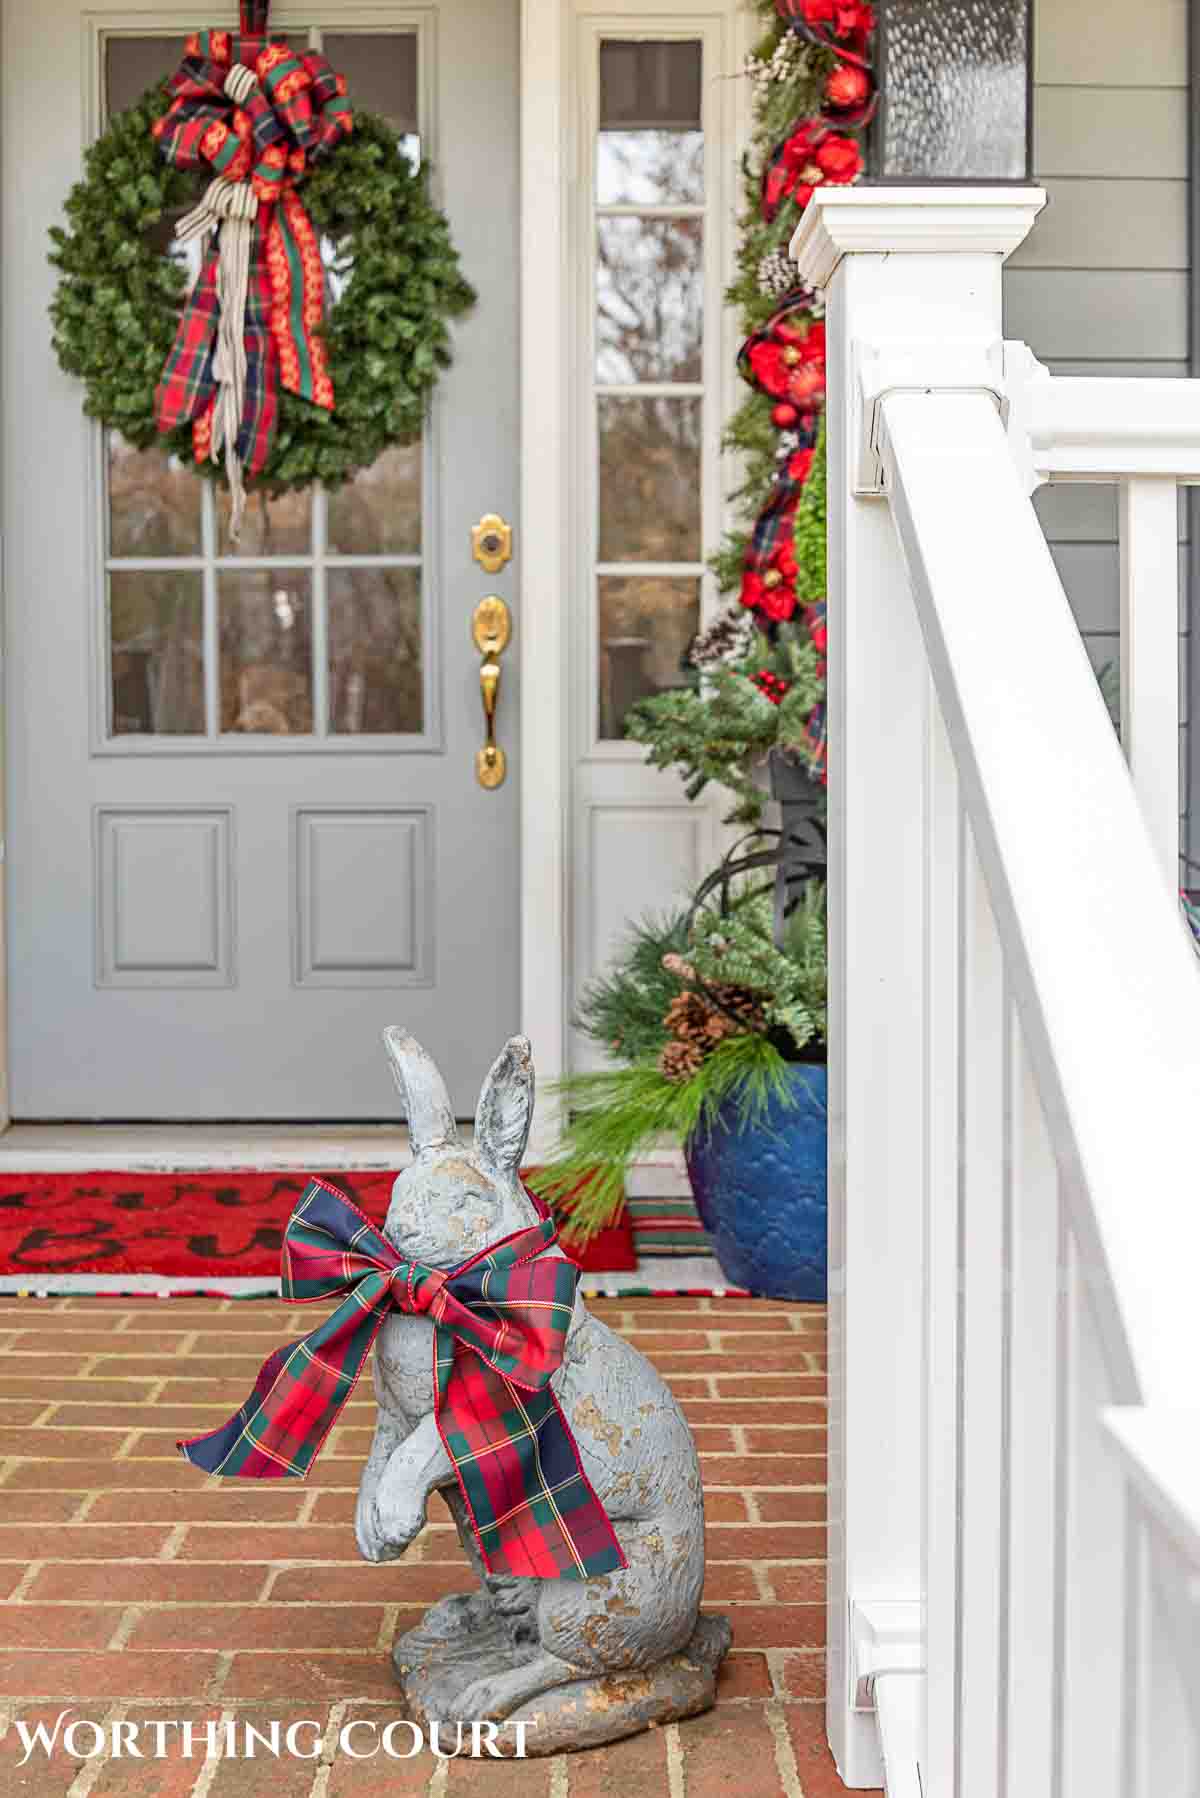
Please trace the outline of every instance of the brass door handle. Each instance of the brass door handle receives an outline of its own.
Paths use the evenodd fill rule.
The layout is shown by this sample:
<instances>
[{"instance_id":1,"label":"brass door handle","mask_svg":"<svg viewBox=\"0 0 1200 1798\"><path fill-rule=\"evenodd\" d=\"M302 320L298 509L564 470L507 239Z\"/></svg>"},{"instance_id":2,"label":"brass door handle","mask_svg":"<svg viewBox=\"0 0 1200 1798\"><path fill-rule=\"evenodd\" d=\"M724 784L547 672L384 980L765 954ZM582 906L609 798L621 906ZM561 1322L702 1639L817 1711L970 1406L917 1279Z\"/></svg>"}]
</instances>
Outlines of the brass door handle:
<instances>
[{"instance_id":1,"label":"brass door handle","mask_svg":"<svg viewBox=\"0 0 1200 1798\"><path fill-rule=\"evenodd\" d=\"M497 596L489 596L478 604L472 618L473 640L482 657L479 677L486 732L484 745L476 754L476 773L479 784L488 790L503 784L506 774L506 753L496 742L495 725L502 671L500 658L511 637L511 619L507 604Z\"/></svg>"}]
</instances>

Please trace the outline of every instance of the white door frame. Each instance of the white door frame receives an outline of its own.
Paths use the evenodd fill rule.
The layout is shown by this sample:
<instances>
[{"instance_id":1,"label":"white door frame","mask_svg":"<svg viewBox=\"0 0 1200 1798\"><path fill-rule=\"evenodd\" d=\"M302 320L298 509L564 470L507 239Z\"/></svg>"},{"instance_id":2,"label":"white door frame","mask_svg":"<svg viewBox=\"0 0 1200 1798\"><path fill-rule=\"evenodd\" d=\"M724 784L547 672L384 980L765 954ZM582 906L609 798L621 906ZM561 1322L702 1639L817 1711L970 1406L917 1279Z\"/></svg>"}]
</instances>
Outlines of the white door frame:
<instances>
[{"instance_id":1,"label":"white door frame","mask_svg":"<svg viewBox=\"0 0 1200 1798\"><path fill-rule=\"evenodd\" d=\"M521 177L520 209L521 495L520 528L520 737L521 1029L532 1041L542 1096L537 1104L531 1154L544 1153L554 1140L553 1106L546 1101L546 1082L566 1072L569 977L568 890L568 514L567 337L569 292L566 258L567 35L574 13L559 0L522 0L520 63Z\"/></svg>"}]
</instances>

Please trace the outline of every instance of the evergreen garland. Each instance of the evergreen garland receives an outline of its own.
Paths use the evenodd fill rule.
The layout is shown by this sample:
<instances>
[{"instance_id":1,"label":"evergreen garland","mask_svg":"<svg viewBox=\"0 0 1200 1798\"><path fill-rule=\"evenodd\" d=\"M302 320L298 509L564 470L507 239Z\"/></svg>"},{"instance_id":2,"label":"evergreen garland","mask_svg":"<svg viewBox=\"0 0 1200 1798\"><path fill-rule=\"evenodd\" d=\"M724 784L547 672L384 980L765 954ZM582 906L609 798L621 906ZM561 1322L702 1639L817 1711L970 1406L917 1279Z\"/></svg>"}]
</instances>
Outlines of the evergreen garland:
<instances>
[{"instance_id":1,"label":"evergreen garland","mask_svg":"<svg viewBox=\"0 0 1200 1798\"><path fill-rule=\"evenodd\" d=\"M725 430L724 447L736 453L742 477L731 495L738 520L710 562L720 592L736 597L691 647L691 689L660 694L634 707L626 733L643 744L653 765L679 769L690 799L715 780L733 790L732 822L760 822L766 795L755 766L774 748L807 763L816 780L825 777L824 678L826 592L823 307L801 284L785 249L815 186L854 181L864 165L858 135L871 116L875 99L869 56L874 10L860 0L752 0L764 33L744 70L754 87L754 125L743 169L744 194L735 280L726 292L746 336L738 364L748 390ZM753 618L752 642L740 644L737 617Z\"/></svg>"},{"instance_id":2,"label":"evergreen garland","mask_svg":"<svg viewBox=\"0 0 1200 1798\"><path fill-rule=\"evenodd\" d=\"M279 421L268 464L254 484L273 492L319 480L334 487L389 448L413 441L421 431L432 388L451 359L448 321L473 305L475 295L461 273L446 219L429 199L427 167L414 171L385 120L356 109L353 134L307 176L300 193L316 231L335 246L333 273L344 285L324 324L337 407L332 414L282 390ZM170 215L196 203L207 182L165 163L150 128L169 106L166 88L160 85L114 119L85 155L85 173L65 201L66 227L52 227L50 260L61 274L50 310L54 347L62 368L85 383L84 409L141 450L158 442L189 465L193 463L191 425L160 436L155 424L154 395L187 293L186 268L167 248ZM224 479L222 463L194 464L211 479Z\"/></svg>"},{"instance_id":3,"label":"evergreen garland","mask_svg":"<svg viewBox=\"0 0 1200 1798\"><path fill-rule=\"evenodd\" d=\"M754 778L754 766L776 745L807 754L809 720L824 691L816 646L790 635L773 643L759 634L744 665L716 665L707 672L703 683L668 691L633 707L626 726L627 736L645 744L651 765L681 769L688 799L696 799L711 780L725 786L735 797L725 822L756 824L761 818L766 794ZM756 678L771 674L784 683L781 696L770 698Z\"/></svg>"}]
</instances>

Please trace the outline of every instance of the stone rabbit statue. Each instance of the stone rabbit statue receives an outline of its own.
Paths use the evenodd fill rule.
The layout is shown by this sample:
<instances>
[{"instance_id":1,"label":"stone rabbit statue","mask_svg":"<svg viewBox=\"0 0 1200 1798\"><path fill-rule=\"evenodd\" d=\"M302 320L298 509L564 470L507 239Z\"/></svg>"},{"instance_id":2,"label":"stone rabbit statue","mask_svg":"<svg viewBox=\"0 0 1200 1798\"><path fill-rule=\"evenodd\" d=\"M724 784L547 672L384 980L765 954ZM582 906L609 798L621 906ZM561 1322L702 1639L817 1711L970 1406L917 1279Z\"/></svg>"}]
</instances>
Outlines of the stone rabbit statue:
<instances>
[{"instance_id":1,"label":"stone rabbit statue","mask_svg":"<svg viewBox=\"0 0 1200 1798\"><path fill-rule=\"evenodd\" d=\"M542 1754L594 1744L701 1711L713 1703L716 1670L732 1639L728 1619L698 1614L704 1571L704 1516L699 1468L691 1432L674 1397L647 1360L589 1313L577 1294L563 1360L550 1383L576 1442L584 1471L613 1525L628 1566L586 1581L488 1575L434 1415L431 1326L428 1317L391 1313L377 1339L373 1366L379 1418L357 1501L356 1534L362 1556L375 1563L399 1558L422 1530L431 1493L442 1492L479 1579L478 1591L441 1600L395 1645L393 1661L413 1722L526 1721L525 1752ZM445 1270L539 1219L518 1177L533 1110L534 1078L529 1042L518 1036L508 1041L482 1085L471 1148L462 1145L443 1080L427 1052L399 1027L383 1037L408 1119L414 1161L396 1179L383 1233L403 1257Z\"/></svg>"}]
</instances>

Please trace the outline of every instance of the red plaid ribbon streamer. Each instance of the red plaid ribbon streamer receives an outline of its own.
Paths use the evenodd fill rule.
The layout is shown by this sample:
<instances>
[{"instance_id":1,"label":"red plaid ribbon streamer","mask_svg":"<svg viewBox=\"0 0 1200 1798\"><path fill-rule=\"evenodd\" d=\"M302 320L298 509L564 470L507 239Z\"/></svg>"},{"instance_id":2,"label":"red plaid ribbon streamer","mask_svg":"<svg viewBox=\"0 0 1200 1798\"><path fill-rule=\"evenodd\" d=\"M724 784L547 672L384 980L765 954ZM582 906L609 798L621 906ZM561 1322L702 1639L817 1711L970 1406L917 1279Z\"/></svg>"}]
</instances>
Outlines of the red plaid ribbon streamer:
<instances>
[{"instance_id":1,"label":"red plaid ribbon streamer","mask_svg":"<svg viewBox=\"0 0 1200 1798\"><path fill-rule=\"evenodd\" d=\"M583 1471L576 1444L549 1383L563 1356L579 1274L574 1262L544 1253L558 1238L552 1217L514 1234L448 1272L403 1259L381 1233L333 1186L311 1179L288 1224L282 1251L282 1296L301 1303L341 1297L337 1311L308 1336L275 1351L263 1365L249 1399L225 1425L208 1435L178 1444L186 1459L206 1472L251 1477L304 1477L344 1407L381 1327L393 1310L431 1318L436 1423L465 1500L487 1570L525 1577L591 1579L627 1565L611 1524Z\"/></svg>"},{"instance_id":2,"label":"red plaid ribbon streamer","mask_svg":"<svg viewBox=\"0 0 1200 1798\"><path fill-rule=\"evenodd\" d=\"M324 157L353 129L345 82L317 51L294 52L284 38L268 37L266 0L252 0L242 7L242 31L200 30L187 40L184 61L168 83L171 107L153 128L166 160L185 170L207 170L229 182L250 184L258 206L253 235L244 330L247 370L237 451L248 474L260 472L268 459L277 419L279 385L329 411L335 404L321 329L325 276L316 233L295 189L311 166ZM218 241L214 232L156 390L156 418L162 432L191 420L197 460L210 455L216 384L213 366L219 316L217 293ZM227 90L227 79L238 65L253 72L257 83L238 102Z\"/></svg>"}]
</instances>

